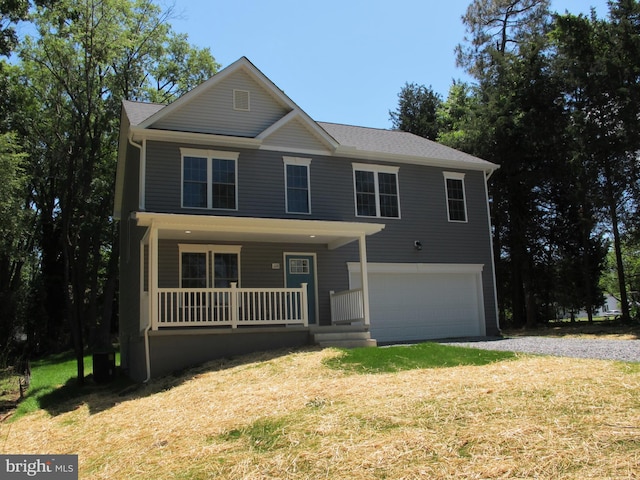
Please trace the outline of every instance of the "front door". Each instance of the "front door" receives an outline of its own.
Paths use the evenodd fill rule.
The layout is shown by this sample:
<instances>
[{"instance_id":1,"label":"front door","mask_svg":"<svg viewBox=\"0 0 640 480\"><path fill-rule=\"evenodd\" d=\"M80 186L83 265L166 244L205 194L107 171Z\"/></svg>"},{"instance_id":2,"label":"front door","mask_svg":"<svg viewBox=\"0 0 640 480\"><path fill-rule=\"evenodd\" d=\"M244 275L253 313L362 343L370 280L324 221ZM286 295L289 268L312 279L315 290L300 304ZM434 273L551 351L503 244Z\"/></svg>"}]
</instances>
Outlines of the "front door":
<instances>
[{"instance_id":1,"label":"front door","mask_svg":"<svg viewBox=\"0 0 640 480\"><path fill-rule=\"evenodd\" d=\"M316 324L316 280L315 255L307 254L291 254L285 254L285 274L286 288L299 288L302 283L307 283L308 313L309 324Z\"/></svg>"}]
</instances>

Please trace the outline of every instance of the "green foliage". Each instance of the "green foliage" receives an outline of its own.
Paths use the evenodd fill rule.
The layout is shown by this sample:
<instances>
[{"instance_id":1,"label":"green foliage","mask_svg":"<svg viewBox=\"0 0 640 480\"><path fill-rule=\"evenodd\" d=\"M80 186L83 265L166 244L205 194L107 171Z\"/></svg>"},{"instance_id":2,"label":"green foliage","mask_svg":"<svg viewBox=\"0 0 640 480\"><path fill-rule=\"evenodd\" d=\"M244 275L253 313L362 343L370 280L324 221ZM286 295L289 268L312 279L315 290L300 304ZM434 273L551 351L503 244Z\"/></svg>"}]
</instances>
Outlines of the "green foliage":
<instances>
[{"instance_id":1,"label":"green foliage","mask_svg":"<svg viewBox=\"0 0 640 480\"><path fill-rule=\"evenodd\" d=\"M30 278L32 297L39 304L29 307L40 316L29 333L33 345L46 350L66 346L65 325L69 326L79 358L85 343L108 342L110 314L114 287L117 272L118 240L111 213L114 200L118 129L122 99L171 101L214 74L219 68L210 51L191 46L186 35L178 35L170 28L171 8L163 11L153 0L57 0L53 2L37 2L29 17L38 34L22 40L17 52L21 61L12 69L4 68L0 87L13 104L5 106L4 124L20 135L20 143L29 160L23 165L30 191L23 196L23 209L37 214L33 251L38 251L38 269ZM80 379L82 366L78 361Z\"/></svg>"},{"instance_id":2,"label":"green foliage","mask_svg":"<svg viewBox=\"0 0 640 480\"><path fill-rule=\"evenodd\" d=\"M438 111L442 102L440 95L434 92L432 88L421 85L407 83L398 95L399 101L399 105L396 111L390 112L393 128L413 133L428 139L433 140L437 138L439 130L438 119Z\"/></svg>"},{"instance_id":3,"label":"green foliage","mask_svg":"<svg viewBox=\"0 0 640 480\"><path fill-rule=\"evenodd\" d=\"M327 360L324 364L335 369L341 369L356 373L390 373L415 369L440 368L468 365L478 366L515 358L516 354L509 352L490 351L463 347L441 345L436 343L427 342L408 346L395 346L379 348L357 348L343 351L342 355Z\"/></svg>"}]
</instances>

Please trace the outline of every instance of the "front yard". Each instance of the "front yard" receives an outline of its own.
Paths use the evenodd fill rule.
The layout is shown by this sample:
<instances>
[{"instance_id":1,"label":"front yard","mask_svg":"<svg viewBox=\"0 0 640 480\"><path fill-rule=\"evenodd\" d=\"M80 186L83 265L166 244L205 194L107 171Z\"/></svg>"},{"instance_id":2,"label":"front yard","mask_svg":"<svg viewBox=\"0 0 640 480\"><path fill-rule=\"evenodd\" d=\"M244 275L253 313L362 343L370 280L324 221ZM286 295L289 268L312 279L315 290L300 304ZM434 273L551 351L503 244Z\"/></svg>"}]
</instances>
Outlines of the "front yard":
<instances>
[{"instance_id":1,"label":"front yard","mask_svg":"<svg viewBox=\"0 0 640 480\"><path fill-rule=\"evenodd\" d=\"M440 368L419 368L381 373L361 373L334 363L340 352L334 349L312 349L293 352L274 352L217 362L117 394L104 389L0 425L1 453L73 453L79 456L80 478L168 479L349 478L543 478L547 479L636 478L640 469L640 364L520 355L486 364ZM397 357L403 357L406 347L395 347Z\"/></svg>"}]
</instances>

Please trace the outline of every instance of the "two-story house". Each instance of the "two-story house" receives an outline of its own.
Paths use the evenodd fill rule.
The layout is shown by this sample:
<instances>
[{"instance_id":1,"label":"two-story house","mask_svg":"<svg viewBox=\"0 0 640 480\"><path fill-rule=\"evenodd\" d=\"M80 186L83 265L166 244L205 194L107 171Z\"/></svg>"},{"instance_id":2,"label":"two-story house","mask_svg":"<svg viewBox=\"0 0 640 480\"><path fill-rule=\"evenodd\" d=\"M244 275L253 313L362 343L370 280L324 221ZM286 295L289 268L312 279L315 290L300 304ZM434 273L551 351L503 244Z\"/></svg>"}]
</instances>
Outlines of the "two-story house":
<instances>
[{"instance_id":1,"label":"two-story house","mask_svg":"<svg viewBox=\"0 0 640 480\"><path fill-rule=\"evenodd\" d=\"M381 343L498 334L496 295L486 180L498 166L406 132L315 122L246 58L242 58L168 106L124 101L121 120L114 215L121 224L120 299L121 364L133 379L142 380L214 358L267 349L308 344L322 337L338 341L356 330Z\"/></svg>"}]
</instances>

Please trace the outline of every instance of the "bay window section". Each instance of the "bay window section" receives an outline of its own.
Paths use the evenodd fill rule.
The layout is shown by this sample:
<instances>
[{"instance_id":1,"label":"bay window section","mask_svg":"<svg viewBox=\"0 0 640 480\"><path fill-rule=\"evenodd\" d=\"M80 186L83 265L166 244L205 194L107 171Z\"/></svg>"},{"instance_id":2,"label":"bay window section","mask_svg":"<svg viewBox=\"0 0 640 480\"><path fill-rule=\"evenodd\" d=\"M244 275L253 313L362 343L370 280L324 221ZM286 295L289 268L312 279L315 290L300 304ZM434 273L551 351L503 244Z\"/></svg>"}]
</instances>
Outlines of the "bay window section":
<instances>
[{"instance_id":1,"label":"bay window section","mask_svg":"<svg viewBox=\"0 0 640 480\"><path fill-rule=\"evenodd\" d=\"M239 154L235 152L205 150L182 148L182 208L191 208L220 209L237 210L237 161Z\"/></svg>"}]
</instances>

